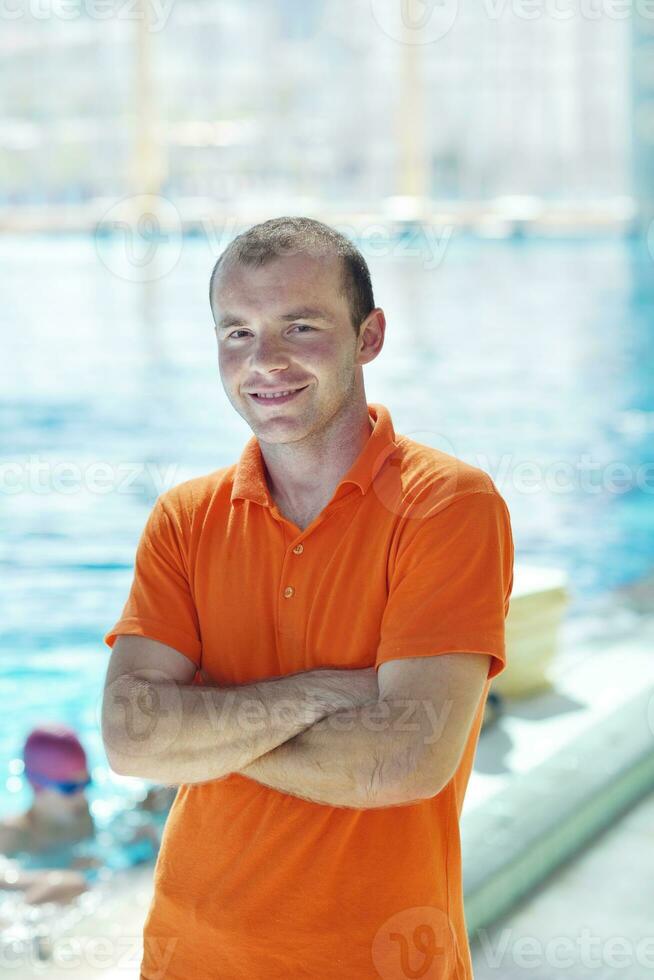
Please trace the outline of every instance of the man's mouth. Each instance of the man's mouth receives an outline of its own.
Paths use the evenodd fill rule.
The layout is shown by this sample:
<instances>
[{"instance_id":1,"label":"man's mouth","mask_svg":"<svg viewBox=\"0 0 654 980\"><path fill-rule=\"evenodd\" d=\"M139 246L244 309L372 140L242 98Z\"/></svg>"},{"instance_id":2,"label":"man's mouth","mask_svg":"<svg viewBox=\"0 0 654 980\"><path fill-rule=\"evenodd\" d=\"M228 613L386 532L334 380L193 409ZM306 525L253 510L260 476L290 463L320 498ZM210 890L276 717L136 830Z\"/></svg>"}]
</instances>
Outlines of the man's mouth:
<instances>
[{"instance_id":1,"label":"man's mouth","mask_svg":"<svg viewBox=\"0 0 654 980\"><path fill-rule=\"evenodd\" d=\"M307 385L297 389L290 389L283 392L275 393L249 393L250 397L259 404L274 405L287 403L297 396L309 386Z\"/></svg>"}]
</instances>

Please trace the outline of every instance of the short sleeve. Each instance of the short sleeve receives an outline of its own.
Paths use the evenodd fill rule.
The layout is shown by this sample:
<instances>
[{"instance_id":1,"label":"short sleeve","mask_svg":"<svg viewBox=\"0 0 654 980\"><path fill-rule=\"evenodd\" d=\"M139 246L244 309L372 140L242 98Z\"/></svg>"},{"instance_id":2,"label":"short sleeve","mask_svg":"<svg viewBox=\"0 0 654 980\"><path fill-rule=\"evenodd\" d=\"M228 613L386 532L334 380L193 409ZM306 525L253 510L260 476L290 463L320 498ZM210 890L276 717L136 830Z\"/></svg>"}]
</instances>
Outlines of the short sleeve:
<instances>
[{"instance_id":1,"label":"short sleeve","mask_svg":"<svg viewBox=\"0 0 654 980\"><path fill-rule=\"evenodd\" d=\"M405 525L390 575L388 600L382 619L375 667L388 660L460 652L489 653L492 658L487 679L495 678L506 666L505 641L505 624L513 582L514 549L509 512L503 499L497 491L473 491L457 499L430 517L411 519Z\"/></svg>"},{"instance_id":2,"label":"short sleeve","mask_svg":"<svg viewBox=\"0 0 654 980\"><path fill-rule=\"evenodd\" d=\"M201 664L201 642L198 616L189 582L183 542L178 523L167 510L160 495L152 509L137 546L133 578L129 594L119 619L104 637L104 642L112 648L117 635L123 634L144 636L173 647L193 661L198 668Z\"/></svg>"}]
</instances>

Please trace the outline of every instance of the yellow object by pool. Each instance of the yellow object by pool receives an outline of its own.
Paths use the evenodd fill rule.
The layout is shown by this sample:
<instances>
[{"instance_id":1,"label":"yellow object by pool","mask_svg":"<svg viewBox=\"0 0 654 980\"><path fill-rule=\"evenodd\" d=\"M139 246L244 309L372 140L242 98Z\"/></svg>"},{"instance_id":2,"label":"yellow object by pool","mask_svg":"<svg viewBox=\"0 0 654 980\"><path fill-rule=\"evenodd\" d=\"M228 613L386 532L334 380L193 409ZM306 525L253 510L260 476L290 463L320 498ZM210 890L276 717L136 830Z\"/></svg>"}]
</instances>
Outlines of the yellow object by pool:
<instances>
[{"instance_id":1,"label":"yellow object by pool","mask_svg":"<svg viewBox=\"0 0 654 980\"><path fill-rule=\"evenodd\" d=\"M561 570L520 564L514 566L514 584L509 611L506 621L506 647L507 661L505 669L492 683L492 689L507 697L523 697L552 686L546 671L556 654L559 628L565 609L569 602L566 573Z\"/></svg>"}]
</instances>

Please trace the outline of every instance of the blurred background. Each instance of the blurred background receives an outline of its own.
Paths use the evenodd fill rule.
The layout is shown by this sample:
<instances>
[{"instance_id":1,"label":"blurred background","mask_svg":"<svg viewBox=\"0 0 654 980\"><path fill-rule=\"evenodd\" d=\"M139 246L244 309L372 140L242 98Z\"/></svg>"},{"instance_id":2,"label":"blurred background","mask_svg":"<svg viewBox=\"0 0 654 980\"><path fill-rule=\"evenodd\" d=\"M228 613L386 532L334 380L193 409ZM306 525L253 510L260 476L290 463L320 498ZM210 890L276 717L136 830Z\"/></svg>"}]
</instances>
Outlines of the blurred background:
<instances>
[{"instance_id":1,"label":"blurred background","mask_svg":"<svg viewBox=\"0 0 654 980\"><path fill-rule=\"evenodd\" d=\"M235 462L251 432L229 404L220 384L208 292L210 268L231 238L255 222L287 213L324 220L353 239L366 257L388 325L384 352L365 372L368 400L388 405L397 431L465 459L489 473L510 507L516 551L516 588L507 629L508 668L497 682L500 719L485 727L470 791L470 827L515 810L498 800L583 731L590 759L619 734L626 753L583 785L596 802L577 833L524 878L532 888L652 790L654 539L654 4L610 0L427 2L407 0L140 0L131 2L28 0L0 10L0 412L2 423L0 681L0 818L29 804L20 755L28 729L48 718L76 728L93 764L92 811L98 816L137 792L136 781L109 772L98 729L108 651L101 640L127 599L137 539L157 495L178 482ZM526 895L526 885L503 885L490 912L485 882L467 881L471 937ZM639 905L629 926L624 908L608 922L628 939L642 927ZM565 771L576 784L590 778L577 746ZM576 961L566 976L587 976ZM477 952L480 977L489 958Z\"/></svg>"}]
</instances>

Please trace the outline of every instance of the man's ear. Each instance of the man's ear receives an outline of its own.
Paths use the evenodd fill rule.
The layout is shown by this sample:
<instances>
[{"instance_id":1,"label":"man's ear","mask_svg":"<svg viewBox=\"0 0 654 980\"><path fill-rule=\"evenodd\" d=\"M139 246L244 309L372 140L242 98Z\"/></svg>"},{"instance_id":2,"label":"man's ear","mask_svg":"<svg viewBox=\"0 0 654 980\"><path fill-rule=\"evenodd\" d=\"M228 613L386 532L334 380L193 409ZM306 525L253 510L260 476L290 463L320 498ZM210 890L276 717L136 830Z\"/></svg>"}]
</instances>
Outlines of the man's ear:
<instances>
[{"instance_id":1,"label":"man's ear","mask_svg":"<svg viewBox=\"0 0 654 980\"><path fill-rule=\"evenodd\" d=\"M378 356L383 347L385 336L385 318L384 311L380 308L375 308L361 324L358 340L359 350L357 357L357 362L362 365L370 362Z\"/></svg>"}]
</instances>

